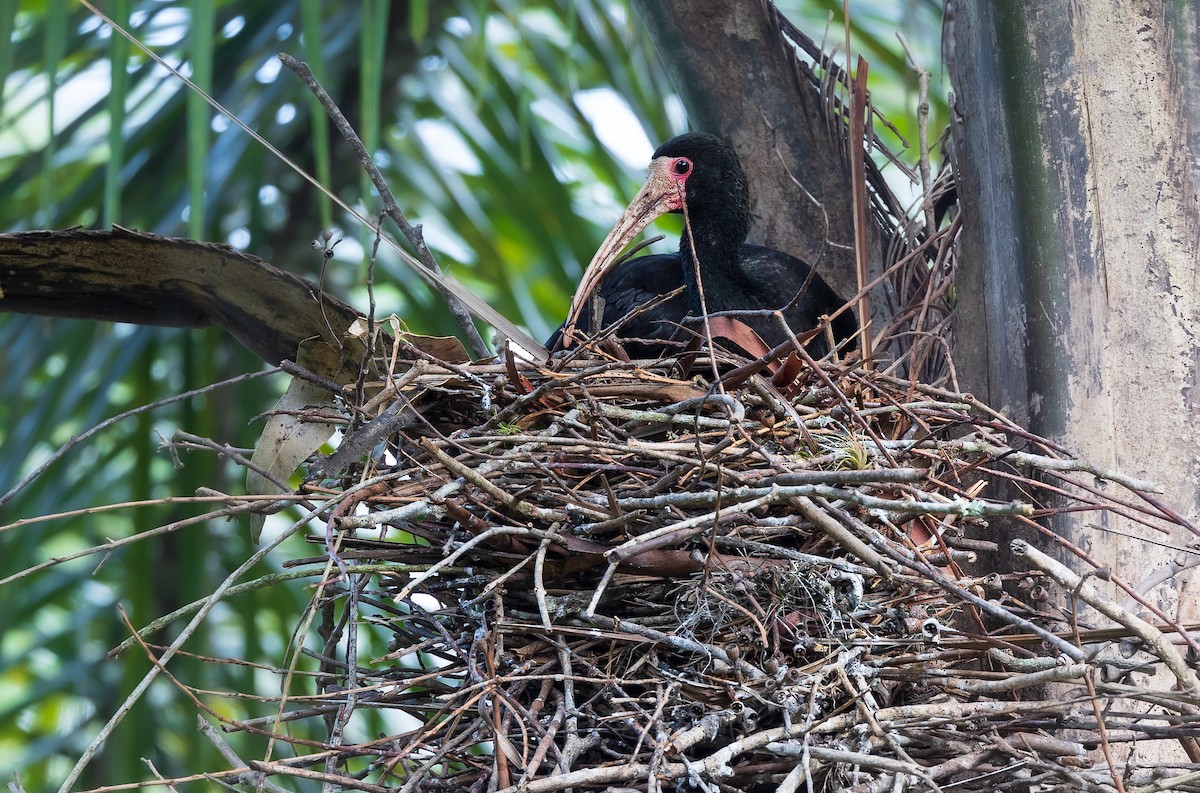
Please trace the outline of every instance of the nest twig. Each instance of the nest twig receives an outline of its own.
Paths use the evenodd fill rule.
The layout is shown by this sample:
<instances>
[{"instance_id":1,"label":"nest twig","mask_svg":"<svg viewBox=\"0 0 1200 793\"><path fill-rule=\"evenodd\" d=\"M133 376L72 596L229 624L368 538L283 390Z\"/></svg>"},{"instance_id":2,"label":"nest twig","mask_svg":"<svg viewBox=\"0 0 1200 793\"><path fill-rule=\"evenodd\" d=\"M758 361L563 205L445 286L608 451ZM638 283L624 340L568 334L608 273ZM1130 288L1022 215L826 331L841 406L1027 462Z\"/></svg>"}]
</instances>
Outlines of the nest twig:
<instances>
[{"instance_id":1,"label":"nest twig","mask_svg":"<svg viewBox=\"0 0 1200 793\"><path fill-rule=\"evenodd\" d=\"M1071 459L963 395L828 363L785 384L758 375L719 395L663 366L590 361L555 370L513 362L439 366L425 357L403 376L401 426L373 454L308 485L312 492L347 494L329 519L328 554L293 564L333 564L319 607L325 610L317 706L298 711L280 741L298 733L296 721L326 720L325 751L310 750L323 778L364 790L656 790L690 785L707 790L991 790L1026 782L1047 791L1131 789L1171 776L1177 790L1200 790L1188 766L1147 768L1090 751L1144 741L1195 741L1200 698L1178 642L1186 632L1160 618L1141 619L1064 574L1028 546L1040 519L1065 510L1112 511L1153 527L1171 527L1177 517L1139 496L1149 485ZM1013 538L1021 565L985 573L975 569L981 552L995 561L998 536ZM1157 667L1168 669L1183 688L1135 682ZM1070 590L1072 610L1052 608L1054 587ZM1105 495L1097 476L1125 489L1125 497ZM997 481L1022 498L989 498ZM261 767L281 775L296 765Z\"/></svg>"},{"instance_id":2,"label":"nest twig","mask_svg":"<svg viewBox=\"0 0 1200 793\"><path fill-rule=\"evenodd\" d=\"M882 373L829 362L766 374L765 361L692 361L693 372L725 371L717 388L681 375L678 364L573 359L538 367L512 359L454 365L427 354L385 356L408 364L340 394L353 426L339 453L311 464L307 493L327 499L321 554L291 562L323 577L312 609L321 615L313 698L230 728L263 731L292 746L295 758L251 764L264 777L301 776L349 789L419 791L699 790L712 791L1200 791L1196 646L1187 629L1150 608L1131 584L1093 567L1079 549L1063 543L1056 561L1029 542L1060 541L1045 524L1063 513L1108 512L1155 532L1186 523L1151 497L1152 485L1077 460L955 389L948 329L960 217L938 218L938 195L953 192L951 171L932 179L923 135L924 228L909 220L868 162L869 207L891 233L884 273L862 289L882 287L889 327L872 329ZM815 62L801 74L817 84L845 78L798 30L783 29ZM1186 761L1140 766L1127 746L1151 741L1181 746ZM1128 597L1116 602L1093 578L1107 578Z\"/></svg>"}]
</instances>

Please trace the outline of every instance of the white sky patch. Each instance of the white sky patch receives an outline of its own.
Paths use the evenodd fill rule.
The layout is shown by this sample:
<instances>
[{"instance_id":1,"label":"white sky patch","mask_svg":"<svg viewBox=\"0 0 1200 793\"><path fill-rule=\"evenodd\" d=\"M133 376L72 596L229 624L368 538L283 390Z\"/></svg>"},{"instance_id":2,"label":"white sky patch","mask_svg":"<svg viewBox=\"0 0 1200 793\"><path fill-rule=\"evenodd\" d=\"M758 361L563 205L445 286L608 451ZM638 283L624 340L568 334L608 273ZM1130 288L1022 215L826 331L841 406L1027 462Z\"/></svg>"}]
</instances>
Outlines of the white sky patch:
<instances>
[{"instance_id":1,"label":"white sky patch","mask_svg":"<svg viewBox=\"0 0 1200 793\"><path fill-rule=\"evenodd\" d=\"M520 346L516 341L510 339L509 344L515 357L522 360L533 362L539 362L539 359L536 357L529 351Z\"/></svg>"},{"instance_id":2,"label":"white sky patch","mask_svg":"<svg viewBox=\"0 0 1200 793\"><path fill-rule=\"evenodd\" d=\"M519 21L519 32L522 38L531 33L535 33L540 37L547 39L556 46L567 48L571 42L567 31L563 26L559 16L543 9L532 9L521 14Z\"/></svg>"},{"instance_id":3,"label":"white sky patch","mask_svg":"<svg viewBox=\"0 0 1200 793\"><path fill-rule=\"evenodd\" d=\"M255 79L263 85L273 83L282 68L282 64L276 55L272 55L264 61L255 74Z\"/></svg>"},{"instance_id":4,"label":"white sky patch","mask_svg":"<svg viewBox=\"0 0 1200 793\"><path fill-rule=\"evenodd\" d=\"M221 35L226 38L231 38L237 35L245 26L245 17L241 16L236 16L229 20L222 29Z\"/></svg>"},{"instance_id":5,"label":"white sky patch","mask_svg":"<svg viewBox=\"0 0 1200 793\"><path fill-rule=\"evenodd\" d=\"M43 147L49 138L48 115L43 104L39 100L46 93L47 77L43 74L33 75L27 72L18 72L11 76L5 86L4 99L9 108L21 108L20 116L10 120L11 126L0 132L0 156L8 156L15 153L32 151Z\"/></svg>"},{"instance_id":6,"label":"white sky patch","mask_svg":"<svg viewBox=\"0 0 1200 793\"><path fill-rule=\"evenodd\" d=\"M496 47L516 43L519 37L516 30L508 19L489 14L484 24L484 33L489 45Z\"/></svg>"},{"instance_id":7,"label":"white sky patch","mask_svg":"<svg viewBox=\"0 0 1200 793\"><path fill-rule=\"evenodd\" d=\"M341 240L335 249L335 259L349 265L356 266L363 261L367 254L365 249L359 240L352 236L347 236L336 233L334 239L340 238Z\"/></svg>"},{"instance_id":8,"label":"white sky patch","mask_svg":"<svg viewBox=\"0 0 1200 793\"><path fill-rule=\"evenodd\" d=\"M412 600L428 611L435 612L443 608L443 604L434 597L425 593L417 593L411 596Z\"/></svg>"},{"instance_id":9,"label":"white sky patch","mask_svg":"<svg viewBox=\"0 0 1200 793\"><path fill-rule=\"evenodd\" d=\"M251 235L248 229L244 227L240 227L231 231L227 236L227 243L236 249L246 251L251 242Z\"/></svg>"},{"instance_id":10,"label":"white sky patch","mask_svg":"<svg viewBox=\"0 0 1200 793\"><path fill-rule=\"evenodd\" d=\"M579 139L577 120L563 107L561 100L548 98L539 98L530 103L530 110L552 128L560 134L568 135L575 140Z\"/></svg>"},{"instance_id":11,"label":"white sky patch","mask_svg":"<svg viewBox=\"0 0 1200 793\"><path fill-rule=\"evenodd\" d=\"M5 92L5 101L14 119L12 125L0 134L0 157L14 153L39 151L48 142L50 135L48 106L46 100L46 75L21 71L10 75ZM58 131L73 123L97 101L111 91L112 77L111 64L105 59L66 77L54 95L55 126ZM148 93L147 86L142 84L135 92L130 103L132 110L125 122L133 125L140 124L157 110L160 103L156 101L142 102ZM91 147L107 133L108 115L102 114L97 118L93 118L83 139ZM170 90L160 90L164 98ZM156 86L150 85L148 91L154 91Z\"/></svg>"},{"instance_id":12,"label":"white sky patch","mask_svg":"<svg viewBox=\"0 0 1200 793\"><path fill-rule=\"evenodd\" d=\"M641 170L648 165L655 147L648 139L639 121L623 98L610 88L577 91L574 98L581 111L603 144L608 149L630 168Z\"/></svg>"},{"instance_id":13,"label":"white sky patch","mask_svg":"<svg viewBox=\"0 0 1200 793\"><path fill-rule=\"evenodd\" d=\"M439 119L421 119L415 123L414 128L424 146L430 151L438 165L465 174L478 175L482 173L481 164L454 127L448 123Z\"/></svg>"},{"instance_id":14,"label":"white sky patch","mask_svg":"<svg viewBox=\"0 0 1200 793\"><path fill-rule=\"evenodd\" d=\"M103 26L108 27L98 16L89 16L81 22L77 31L81 34L88 34L96 32ZM107 34L111 36L111 28Z\"/></svg>"},{"instance_id":15,"label":"white sky patch","mask_svg":"<svg viewBox=\"0 0 1200 793\"><path fill-rule=\"evenodd\" d=\"M140 19L135 15L131 15L131 23L136 28L139 40L151 47L170 47L181 41L187 33L191 20L191 13L187 9L166 7L159 10L154 14L152 27L145 24L145 14Z\"/></svg>"},{"instance_id":16,"label":"white sky patch","mask_svg":"<svg viewBox=\"0 0 1200 793\"><path fill-rule=\"evenodd\" d=\"M681 101L677 95L672 94L665 99L666 115L673 129L685 129L687 125L687 117L686 112Z\"/></svg>"},{"instance_id":17,"label":"white sky patch","mask_svg":"<svg viewBox=\"0 0 1200 793\"><path fill-rule=\"evenodd\" d=\"M476 258L475 253L470 249L462 238L447 224L444 219L434 214L430 214L422 217L422 227L425 239L429 246L448 255L455 260L461 262L473 262Z\"/></svg>"},{"instance_id":18,"label":"white sky patch","mask_svg":"<svg viewBox=\"0 0 1200 793\"><path fill-rule=\"evenodd\" d=\"M71 124L100 97L107 95L112 87L112 73L110 61L103 60L71 76L67 82L61 85L54 95L55 109L55 123L59 131Z\"/></svg>"}]
</instances>

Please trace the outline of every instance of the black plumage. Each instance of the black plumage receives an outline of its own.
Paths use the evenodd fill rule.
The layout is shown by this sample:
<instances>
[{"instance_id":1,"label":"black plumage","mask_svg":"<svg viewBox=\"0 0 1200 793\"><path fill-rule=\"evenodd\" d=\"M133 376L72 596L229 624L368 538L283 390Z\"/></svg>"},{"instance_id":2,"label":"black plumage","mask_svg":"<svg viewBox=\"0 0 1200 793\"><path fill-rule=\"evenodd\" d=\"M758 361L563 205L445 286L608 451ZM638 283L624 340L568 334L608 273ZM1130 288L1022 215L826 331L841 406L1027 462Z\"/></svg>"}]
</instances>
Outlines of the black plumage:
<instances>
[{"instance_id":1,"label":"black plumage","mask_svg":"<svg viewBox=\"0 0 1200 793\"><path fill-rule=\"evenodd\" d=\"M633 357L653 357L670 350L660 341L689 335L675 332L686 317L700 318L704 309L708 314L783 309L789 328L799 333L817 326L820 316L834 313L844 302L805 262L782 251L744 243L750 226L748 185L736 154L722 138L703 133L688 133L665 142L654 154L647 182L603 243L585 272L567 320L546 344L552 350L562 345L568 327L587 333L591 331L589 296L594 290L604 302L604 328L628 317L638 307L683 285L683 293L627 320L617 334L619 338L649 340L629 343L626 347ZM678 253L637 257L612 265L620 251L652 221L666 212L685 213L686 222ZM776 318L745 316L736 317L752 328L769 347L787 339ZM835 340L846 340L858 330L852 312L846 311L831 323ZM808 348L819 356L828 350L820 336ZM687 326L700 328L694 318Z\"/></svg>"},{"instance_id":2,"label":"black plumage","mask_svg":"<svg viewBox=\"0 0 1200 793\"><path fill-rule=\"evenodd\" d=\"M646 255L629 259L614 268L599 285L597 293L603 304L603 319L600 328L608 328L621 323L616 332L628 354L634 358L656 358L670 347L665 343L677 336L682 339L684 334L679 331L680 324L689 313L689 305L684 288L680 255L673 253ZM594 332L591 320L592 300L587 300L581 309L577 327L585 334L590 335ZM548 350L560 349L563 330L561 325L545 344ZM653 307L638 312L638 309L652 303Z\"/></svg>"}]
</instances>

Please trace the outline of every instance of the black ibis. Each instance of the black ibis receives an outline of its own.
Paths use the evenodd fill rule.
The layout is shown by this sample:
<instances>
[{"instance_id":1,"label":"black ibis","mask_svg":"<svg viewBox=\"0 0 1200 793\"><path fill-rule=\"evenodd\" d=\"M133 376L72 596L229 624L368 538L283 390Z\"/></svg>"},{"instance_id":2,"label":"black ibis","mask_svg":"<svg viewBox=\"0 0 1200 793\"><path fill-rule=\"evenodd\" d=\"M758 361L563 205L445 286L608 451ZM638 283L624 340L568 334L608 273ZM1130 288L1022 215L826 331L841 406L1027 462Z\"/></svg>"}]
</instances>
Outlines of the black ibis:
<instances>
[{"instance_id":1,"label":"black ibis","mask_svg":"<svg viewBox=\"0 0 1200 793\"><path fill-rule=\"evenodd\" d=\"M721 138L706 133L687 133L668 140L654 152L647 180L595 254L578 287L567 320L546 343L549 349L571 346L580 331L596 330L590 320L590 297L594 291L604 303L602 328L626 319L617 335L625 339L641 339L625 345L633 357L653 357L664 353L666 339L689 337L676 331L687 316L700 317L703 313L785 309L784 316L793 331L802 332L817 326L820 316L834 313L845 302L804 262L779 250L744 243L750 226L749 193L746 178L735 151ZM630 258L616 265L618 254L652 221L668 212L686 215L678 253ZM787 338L773 317L746 317L741 318L769 346L776 346ZM833 336L839 341L852 337L858 328L850 310L832 321ZM682 287L682 292L630 318L638 307ZM811 353L821 356L828 350L821 335L808 346ZM703 307L696 270L703 288Z\"/></svg>"}]
</instances>

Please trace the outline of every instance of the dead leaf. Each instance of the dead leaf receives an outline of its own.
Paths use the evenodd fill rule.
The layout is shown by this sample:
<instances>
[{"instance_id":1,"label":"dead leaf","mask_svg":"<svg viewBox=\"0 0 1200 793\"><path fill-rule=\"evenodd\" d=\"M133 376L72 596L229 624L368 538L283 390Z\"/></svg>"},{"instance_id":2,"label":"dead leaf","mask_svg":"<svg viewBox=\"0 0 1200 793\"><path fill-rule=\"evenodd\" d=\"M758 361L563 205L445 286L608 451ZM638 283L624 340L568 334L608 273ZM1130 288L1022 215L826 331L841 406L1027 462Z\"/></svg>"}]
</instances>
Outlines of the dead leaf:
<instances>
[{"instance_id":1,"label":"dead leaf","mask_svg":"<svg viewBox=\"0 0 1200 793\"><path fill-rule=\"evenodd\" d=\"M251 462L284 483L302 463L332 437L336 425L325 421L314 421L300 414L332 409L335 396L326 389L299 377L295 377L278 401L259 438ZM321 340L311 339L300 344L297 363L303 368L341 384L351 382L357 374L356 362L362 360L365 347L348 333L347 340L353 349L340 349ZM276 494L288 492L252 467L247 474L247 492L253 495ZM262 515L251 514L251 539L258 543L265 519Z\"/></svg>"}]
</instances>

